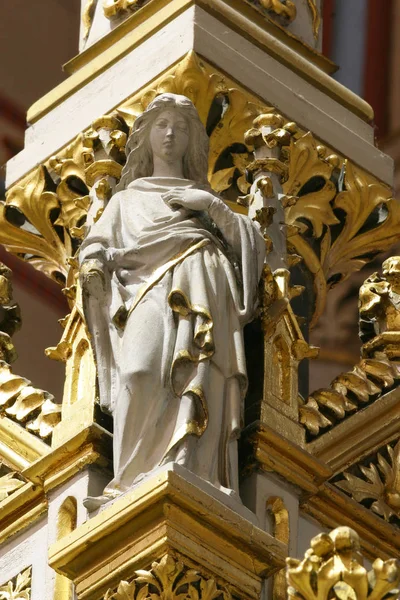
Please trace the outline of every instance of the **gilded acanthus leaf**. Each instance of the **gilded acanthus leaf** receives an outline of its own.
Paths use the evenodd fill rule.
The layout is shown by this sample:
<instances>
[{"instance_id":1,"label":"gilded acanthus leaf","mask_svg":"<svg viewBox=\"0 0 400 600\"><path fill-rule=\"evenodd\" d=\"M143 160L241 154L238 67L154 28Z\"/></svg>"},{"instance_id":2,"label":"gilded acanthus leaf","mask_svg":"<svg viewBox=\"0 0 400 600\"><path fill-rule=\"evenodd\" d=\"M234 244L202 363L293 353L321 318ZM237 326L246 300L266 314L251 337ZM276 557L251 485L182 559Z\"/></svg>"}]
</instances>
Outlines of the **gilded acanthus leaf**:
<instances>
[{"instance_id":1,"label":"gilded acanthus leaf","mask_svg":"<svg viewBox=\"0 0 400 600\"><path fill-rule=\"evenodd\" d=\"M104 14L108 19L112 19L116 18L126 11L138 7L142 4L144 0L103 0L103 10Z\"/></svg>"},{"instance_id":2,"label":"gilded acanthus leaf","mask_svg":"<svg viewBox=\"0 0 400 600\"><path fill-rule=\"evenodd\" d=\"M380 451L375 455L372 462L367 466L354 467L351 472L343 472L344 479L336 482L335 484L347 493L357 502L372 501L371 508L374 512L381 516L388 521L393 517L400 518L400 441L393 447L389 445L386 448L388 461Z\"/></svg>"},{"instance_id":3,"label":"gilded acanthus leaf","mask_svg":"<svg viewBox=\"0 0 400 600\"><path fill-rule=\"evenodd\" d=\"M16 421L33 433L44 439L50 439L51 434L56 424L60 421L61 415L61 405L55 403L52 395L45 391L32 387L30 381L12 373L10 367L7 363L0 361L0 413Z\"/></svg>"},{"instance_id":4,"label":"gilded acanthus leaf","mask_svg":"<svg viewBox=\"0 0 400 600\"><path fill-rule=\"evenodd\" d=\"M30 587L31 583L31 567L30 567L24 571L4 585L0 586L0 600L30 600L31 596L31 591Z\"/></svg>"},{"instance_id":5,"label":"gilded acanthus leaf","mask_svg":"<svg viewBox=\"0 0 400 600\"><path fill-rule=\"evenodd\" d=\"M150 570L137 570L131 582L124 581L120 582L116 591L110 590L104 595L104 600L216 600L232 600L232 595L228 588L220 585L215 579L203 576L199 571L186 567L183 562L167 554L158 562L153 562Z\"/></svg>"},{"instance_id":6,"label":"gilded acanthus leaf","mask_svg":"<svg viewBox=\"0 0 400 600\"><path fill-rule=\"evenodd\" d=\"M13 471L12 471L0 477L0 501L5 499L14 492L16 491L24 485L24 481L20 479L16 476L17 474Z\"/></svg>"},{"instance_id":7,"label":"gilded acanthus leaf","mask_svg":"<svg viewBox=\"0 0 400 600\"><path fill-rule=\"evenodd\" d=\"M67 271L67 259L71 252L71 242L66 230L61 238L54 227L54 215L60 211L60 203L54 191L50 191L52 184L45 167L38 167L24 186L17 185L11 188L6 197L6 202L0 202L0 241L10 252L22 256L35 267L59 282L61 276L65 276ZM17 223L22 225L12 224Z\"/></svg>"},{"instance_id":8,"label":"gilded acanthus leaf","mask_svg":"<svg viewBox=\"0 0 400 600\"><path fill-rule=\"evenodd\" d=\"M327 281L339 273L342 281L369 261L368 256L372 253L385 250L398 240L400 233L400 204L392 198L390 189L374 180L346 160L344 175L344 190L337 195L334 204L334 208L343 210L346 216L343 228L330 249L323 266ZM375 220L366 232L361 232L371 218Z\"/></svg>"}]
</instances>

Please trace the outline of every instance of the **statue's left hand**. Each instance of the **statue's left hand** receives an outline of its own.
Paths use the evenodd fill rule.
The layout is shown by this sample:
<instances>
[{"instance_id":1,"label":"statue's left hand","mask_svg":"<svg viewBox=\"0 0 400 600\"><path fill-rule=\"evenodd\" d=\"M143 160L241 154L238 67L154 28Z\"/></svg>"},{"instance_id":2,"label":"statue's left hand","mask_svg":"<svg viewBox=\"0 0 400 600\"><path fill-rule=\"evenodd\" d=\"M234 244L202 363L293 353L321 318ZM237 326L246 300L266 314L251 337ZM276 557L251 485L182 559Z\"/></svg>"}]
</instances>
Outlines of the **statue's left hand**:
<instances>
[{"instance_id":1,"label":"statue's left hand","mask_svg":"<svg viewBox=\"0 0 400 600\"><path fill-rule=\"evenodd\" d=\"M182 207L189 210L206 211L209 209L213 201L218 201L218 199L209 192L202 190L190 188L189 189L179 188L172 188L171 190L161 195L165 203L173 209Z\"/></svg>"}]
</instances>

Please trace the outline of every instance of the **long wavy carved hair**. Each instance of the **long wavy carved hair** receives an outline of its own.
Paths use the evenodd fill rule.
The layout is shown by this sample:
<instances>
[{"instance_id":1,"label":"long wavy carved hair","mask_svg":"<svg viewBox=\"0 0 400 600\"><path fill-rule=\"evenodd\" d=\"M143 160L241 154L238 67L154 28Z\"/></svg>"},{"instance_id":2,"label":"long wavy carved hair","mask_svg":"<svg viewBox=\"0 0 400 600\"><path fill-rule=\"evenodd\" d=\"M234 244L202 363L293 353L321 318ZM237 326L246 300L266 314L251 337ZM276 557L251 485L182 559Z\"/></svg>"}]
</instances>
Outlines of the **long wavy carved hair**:
<instances>
[{"instance_id":1,"label":"long wavy carved hair","mask_svg":"<svg viewBox=\"0 0 400 600\"><path fill-rule=\"evenodd\" d=\"M208 159L209 139L196 109L192 102L185 96L168 93L164 93L154 99L143 113L137 117L126 145L127 160L122 172L120 181L116 187L116 192L126 189L129 183L138 178L152 176L154 168L153 161L153 156L149 140L151 127L157 117L162 111L173 108L179 110L187 122L189 129L189 139L188 148L183 159L183 173L185 178L195 181L200 184L207 184Z\"/></svg>"}]
</instances>

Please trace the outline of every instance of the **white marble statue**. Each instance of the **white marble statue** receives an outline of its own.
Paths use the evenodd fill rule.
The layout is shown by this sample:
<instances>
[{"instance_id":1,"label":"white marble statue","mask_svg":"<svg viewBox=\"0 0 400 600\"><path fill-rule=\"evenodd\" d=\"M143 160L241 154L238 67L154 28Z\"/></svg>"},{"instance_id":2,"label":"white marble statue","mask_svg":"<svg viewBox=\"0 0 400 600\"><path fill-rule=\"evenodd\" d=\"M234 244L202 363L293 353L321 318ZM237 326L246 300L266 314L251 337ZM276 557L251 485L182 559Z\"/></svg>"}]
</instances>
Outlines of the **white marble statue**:
<instances>
[{"instance_id":1,"label":"white marble statue","mask_svg":"<svg viewBox=\"0 0 400 600\"><path fill-rule=\"evenodd\" d=\"M124 492L159 466L175 461L228 494L238 490L237 444L247 383L242 327L254 316L258 283L265 255L265 244L257 225L250 218L233 212L210 188L207 181L208 137L192 102L187 97L162 93L136 120L127 145L128 159L116 191L98 222L93 225L80 250L81 276L85 314L97 363L101 407L112 414L114 421L114 478L96 502L100 504Z\"/></svg>"}]
</instances>

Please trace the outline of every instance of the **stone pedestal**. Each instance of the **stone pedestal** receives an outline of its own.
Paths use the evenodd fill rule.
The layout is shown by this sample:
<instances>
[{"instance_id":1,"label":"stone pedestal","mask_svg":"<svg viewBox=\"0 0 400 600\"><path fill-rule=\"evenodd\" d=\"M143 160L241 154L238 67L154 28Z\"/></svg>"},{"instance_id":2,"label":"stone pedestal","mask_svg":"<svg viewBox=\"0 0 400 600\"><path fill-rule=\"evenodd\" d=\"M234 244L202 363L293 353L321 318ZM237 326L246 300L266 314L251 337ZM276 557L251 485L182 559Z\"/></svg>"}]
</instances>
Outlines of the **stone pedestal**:
<instances>
[{"instance_id":1,"label":"stone pedestal","mask_svg":"<svg viewBox=\"0 0 400 600\"><path fill-rule=\"evenodd\" d=\"M167 579L179 570L176 583L172 583L176 594L183 583L179 584L179 577L184 577L186 582L197 573L198 580L184 585L216 586L230 595L243 598L259 598L263 579L283 567L287 551L286 546L258 527L257 517L242 505L240 501L221 492L176 464L146 479L129 492L105 507L96 515L69 535L49 548L49 561L51 566L74 581L79 600L94 600L103 598L107 591L116 589L123 581L143 583L142 579L161 570L158 580L165 589ZM149 570L145 576L142 570Z\"/></svg>"}]
</instances>

